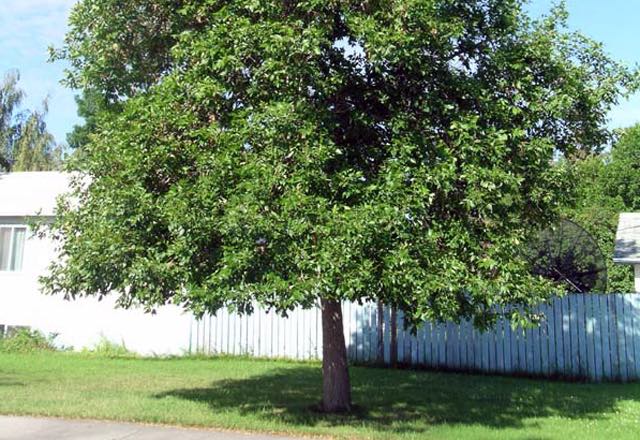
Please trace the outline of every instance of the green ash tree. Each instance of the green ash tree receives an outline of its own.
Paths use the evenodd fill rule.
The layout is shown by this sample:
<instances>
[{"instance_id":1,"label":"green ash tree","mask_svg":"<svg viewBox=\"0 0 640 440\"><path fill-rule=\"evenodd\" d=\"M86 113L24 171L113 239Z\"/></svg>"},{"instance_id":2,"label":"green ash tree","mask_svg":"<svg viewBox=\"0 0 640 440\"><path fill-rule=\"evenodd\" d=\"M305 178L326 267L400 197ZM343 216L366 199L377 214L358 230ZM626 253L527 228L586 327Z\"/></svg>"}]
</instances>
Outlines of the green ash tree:
<instances>
[{"instance_id":1,"label":"green ash tree","mask_svg":"<svg viewBox=\"0 0 640 440\"><path fill-rule=\"evenodd\" d=\"M607 57L598 44L565 30L566 13L560 8L538 20L529 19L520 0L246 0L152 1L82 0L74 7L65 44L52 55L72 65L65 82L88 93L99 93L120 111L100 115L73 167L81 172L73 193L61 203L52 233L59 238L59 257L44 280L45 291L70 297L116 295L122 307L141 305L150 311L168 302L199 314L214 313L223 306L249 314L255 301L285 314L294 308L321 305L323 332L323 409L330 412L348 411L352 406L340 301L380 301L404 311L408 324L468 318L481 328L492 324L497 306L512 306L509 319L524 319L517 311L547 298L554 290L547 281L531 275L520 251L532 232L555 221L572 191L571 159L599 149L610 137L605 125L607 112L635 77Z\"/></svg>"}]
</instances>

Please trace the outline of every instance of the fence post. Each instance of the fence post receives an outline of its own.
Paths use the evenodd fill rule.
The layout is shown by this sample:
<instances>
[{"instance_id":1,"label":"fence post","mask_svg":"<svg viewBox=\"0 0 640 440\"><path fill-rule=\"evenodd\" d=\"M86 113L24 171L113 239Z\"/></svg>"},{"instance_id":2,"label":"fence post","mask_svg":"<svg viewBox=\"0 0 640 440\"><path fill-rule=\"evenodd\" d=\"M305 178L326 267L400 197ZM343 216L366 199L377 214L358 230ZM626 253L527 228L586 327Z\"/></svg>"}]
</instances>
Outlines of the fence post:
<instances>
[{"instance_id":1,"label":"fence post","mask_svg":"<svg viewBox=\"0 0 640 440\"><path fill-rule=\"evenodd\" d=\"M397 367L398 348L397 345L397 310L395 306L391 308L391 313L390 322L391 326L390 349L390 364L393 368Z\"/></svg>"},{"instance_id":2,"label":"fence post","mask_svg":"<svg viewBox=\"0 0 640 440\"><path fill-rule=\"evenodd\" d=\"M384 307L382 301L377 301L377 320L376 324L377 340L377 349L376 362L382 365L384 362Z\"/></svg>"}]
</instances>

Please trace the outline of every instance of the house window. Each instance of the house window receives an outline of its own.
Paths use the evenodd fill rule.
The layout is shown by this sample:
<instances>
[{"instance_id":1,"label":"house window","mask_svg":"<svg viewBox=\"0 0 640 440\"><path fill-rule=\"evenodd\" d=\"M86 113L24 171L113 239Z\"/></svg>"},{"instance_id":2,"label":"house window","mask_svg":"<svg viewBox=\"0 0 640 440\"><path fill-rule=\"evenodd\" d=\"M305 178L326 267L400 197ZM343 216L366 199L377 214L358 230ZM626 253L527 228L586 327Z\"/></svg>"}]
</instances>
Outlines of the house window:
<instances>
[{"instance_id":1,"label":"house window","mask_svg":"<svg viewBox=\"0 0 640 440\"><path fill-rule=\"evenodd\" d=\"M24 249L26 238L27 228L23 226L0 226L0 272L5 271L17 272L22 270L24 253Z\"/></svg>"}]
</instances>

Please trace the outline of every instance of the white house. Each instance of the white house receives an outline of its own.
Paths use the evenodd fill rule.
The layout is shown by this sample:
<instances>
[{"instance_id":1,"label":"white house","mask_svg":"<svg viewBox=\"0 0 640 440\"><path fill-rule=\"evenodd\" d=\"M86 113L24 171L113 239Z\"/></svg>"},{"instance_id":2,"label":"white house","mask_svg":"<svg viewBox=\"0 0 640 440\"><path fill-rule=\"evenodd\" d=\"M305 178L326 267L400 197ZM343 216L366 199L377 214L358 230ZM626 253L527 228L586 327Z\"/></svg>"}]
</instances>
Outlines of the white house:
<instances>
[{"instance_id":1,"label":"white house","mask_svg":"<svg viewBox=\"0 0 640 440\"><path fill-rule=\"evenodd\" d=\"M614 254L614 262L621 264L633 265L635 274L635 289L636 293L640 293L640 213L621 213L619 219Z\"/></svg>"},{"instance_id":2,"label":"white house","mask_svg":"<svg viewBox=\"0 0 640 440\"><path fill-rule=\"evenodd\" d=\"M0 332L5 332L13 326L26 326L48 333L55 333L59 335L56 341L66 346L72 346L76 349L91 347L103 337L118 343L124 343L128 349L145 354L180 354L190 349L191 333L194 322L192 315L184 313L176 307L161 308L156 315L148 315L139 310L114 309L114 297L101 301L91 298L67 301L60 296L47 296L41 293L38 278L44 273L55 254L55 244L47 239L40 239L33 234L28 225L30 216L53 220L56 198L69 189L69 175L57 172L0 173Z\"/></svg>"}]
</instances>

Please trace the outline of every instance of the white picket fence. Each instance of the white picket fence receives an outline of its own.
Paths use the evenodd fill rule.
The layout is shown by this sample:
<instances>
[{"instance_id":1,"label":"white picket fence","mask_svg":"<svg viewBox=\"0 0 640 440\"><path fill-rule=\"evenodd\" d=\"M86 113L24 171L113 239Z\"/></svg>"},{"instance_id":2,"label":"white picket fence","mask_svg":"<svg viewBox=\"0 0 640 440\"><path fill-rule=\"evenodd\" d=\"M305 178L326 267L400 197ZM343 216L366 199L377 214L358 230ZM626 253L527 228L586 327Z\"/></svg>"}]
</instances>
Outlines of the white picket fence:
<instances>
[{"instance_id":1,"label":"white picket fence","mask_svg":"<svg viewBox=\"0 0 640 440\"><path fill-rule=\"evenodd\" d=\"M477 331L469 322L440 324L426 323L420 327L416 335L404 330L401 312L397 317L396 359L400 364L437 369L580 379L626 381L640 379L640 294L610 294L606 295L569 295L539 306L537 311L544 316L540 326L532 329L512 329L510 324L500 321L493 330L486 332ZM258 308L251 316L239 316L223 310L216 316L207 317L194 323L192 327L191 350L213 354L228 354L299 359L319 359L322 352L322 337L320 312L317 308L309 310L295 310L286 319ZM377 305L372 303L363 304L345 303L343 307L345 339L347 343L349 359L359 363L391 363L391 312L386 306L379 322Z\"/></svg>"}]
</instances>

